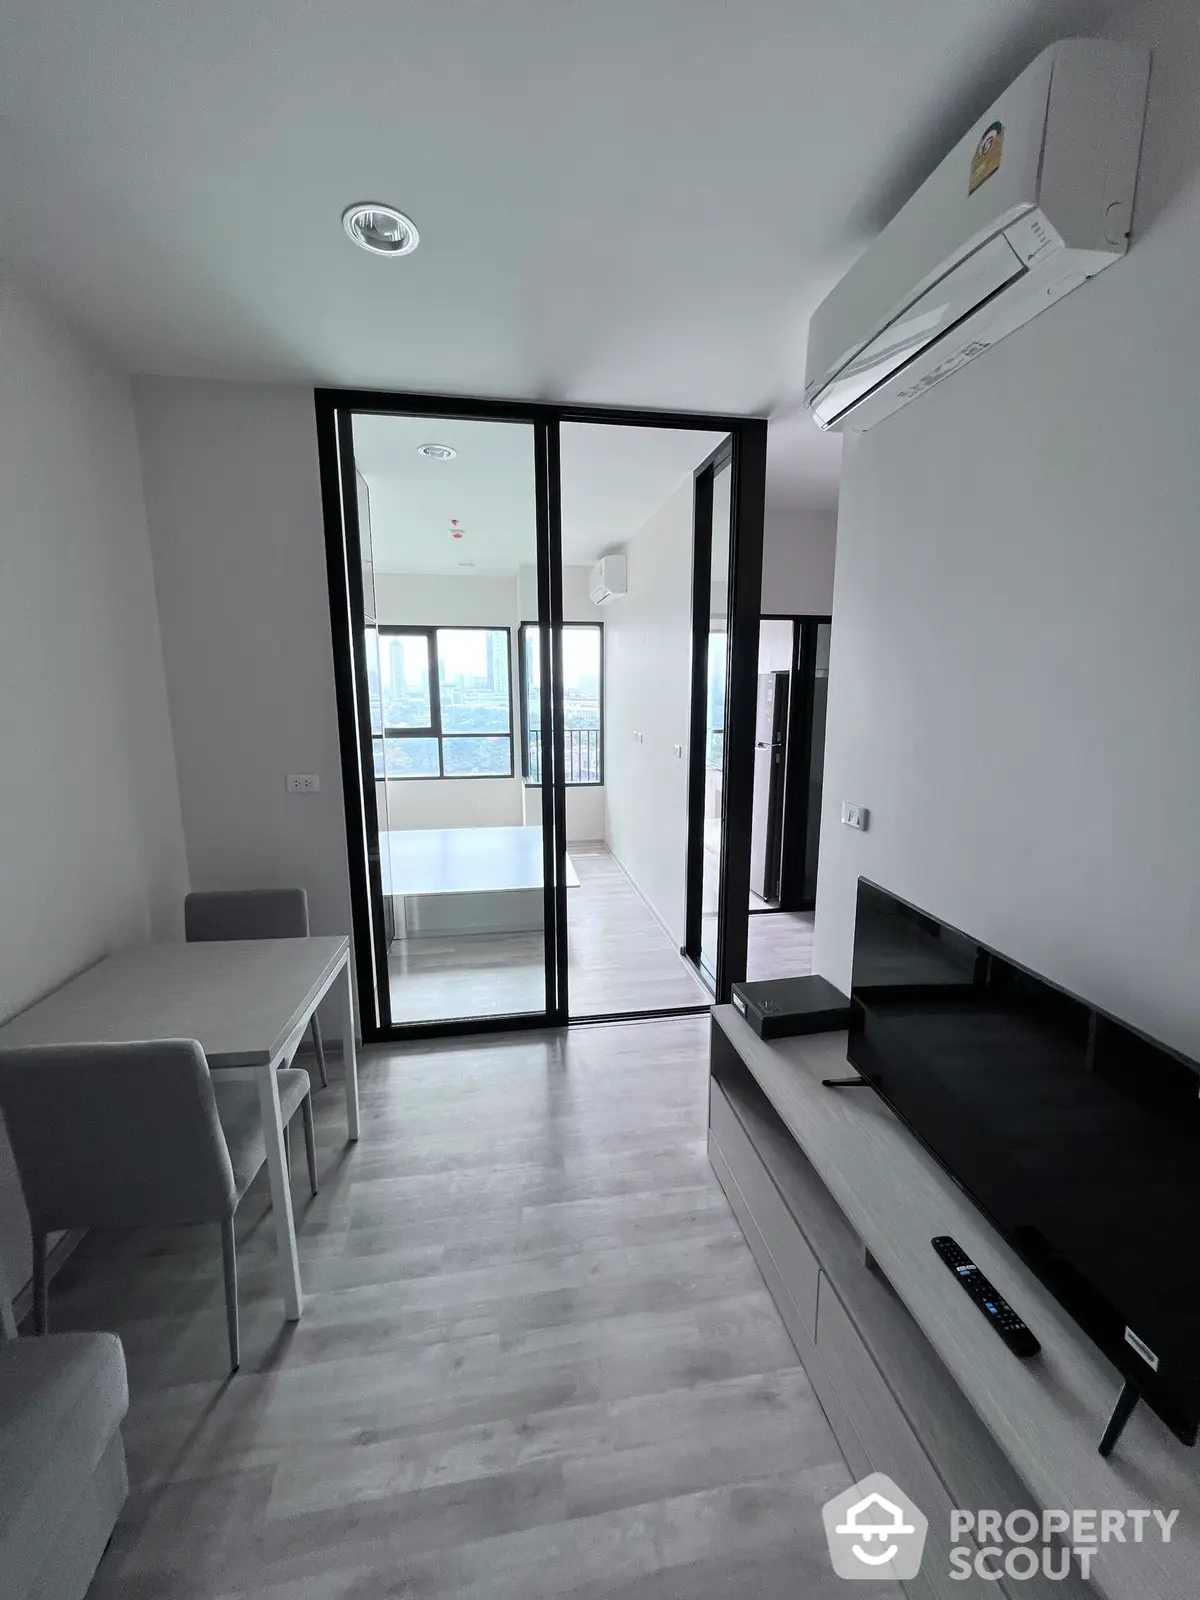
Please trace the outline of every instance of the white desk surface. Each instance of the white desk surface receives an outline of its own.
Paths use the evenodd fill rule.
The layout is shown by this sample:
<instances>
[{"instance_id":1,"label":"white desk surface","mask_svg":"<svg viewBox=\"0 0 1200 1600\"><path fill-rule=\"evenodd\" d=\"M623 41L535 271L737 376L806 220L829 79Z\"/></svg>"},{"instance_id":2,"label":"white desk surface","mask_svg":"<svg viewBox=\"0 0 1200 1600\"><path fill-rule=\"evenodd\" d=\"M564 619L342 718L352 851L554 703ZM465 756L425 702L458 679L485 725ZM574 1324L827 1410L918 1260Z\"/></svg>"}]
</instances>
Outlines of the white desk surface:
<instances>
[{"instance_id":1,"label":"white desk surface","mask_svg":"<svg viewBox=\"0 0 1200 1600\"><path fill-rule=\"evenodd\" d=\"M446 829L390 830L380 835L383 892L404 896L470 894L539 890L543 887L542 829L536 826L472 827ZM580 882L568 855L566 863L567 887L578 888Z\"/></svg>"},{"instance_id":2,"label":"white desk surface","mask_svg":"<svg viewBox=\"0 0 1200 1600\"><path fill-rule=\"evenodd\" d=\"M106 1042L183 1038L199 1040L211 1067L255 1066L272 1061L308 1015L349 952L346 935L270 940L154 944L126 949L104 959L0 1027L0 1048L34 1044Z\"/></svg>"}]
</instances>

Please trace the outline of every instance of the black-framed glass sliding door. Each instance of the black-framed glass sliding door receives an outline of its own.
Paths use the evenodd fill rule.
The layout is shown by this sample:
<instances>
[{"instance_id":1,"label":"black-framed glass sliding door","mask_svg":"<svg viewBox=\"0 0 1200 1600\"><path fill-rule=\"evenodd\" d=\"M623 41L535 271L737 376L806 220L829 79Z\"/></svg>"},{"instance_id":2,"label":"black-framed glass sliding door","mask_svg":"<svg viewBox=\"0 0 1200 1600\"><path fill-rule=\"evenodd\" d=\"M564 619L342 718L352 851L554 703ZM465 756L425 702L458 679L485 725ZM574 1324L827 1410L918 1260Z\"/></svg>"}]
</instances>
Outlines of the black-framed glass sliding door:
<instances>
[{"instance_id":1,"label":"black-framed glass sliding door","mask_svg":"<svg viewBox=\"0 0 1200 1600\"><path fill-rule=\"evenodd\" d=\"M629 674L628 637L597 597L592 547L599 522L612 534L614 506L630 517L650 488L633 436L643 429L697 435L723 439L730 509L727 515L728 748L737 751L738 572L743 586L743 623L757 627L766 423L756 420L321 389L316 399L359 1005L365 1041L564 1024L575 1017L654 1013L661 985L642 985L624 1013L596 988L590 950L569 928L570 915L596 918L604 887L583 880L569 855L608 845L605 798L634 734L615 724L642 711L615 713L609 683ZM683 551L659 575L682 594L680 682L691 682L690 580L686 526ZM738 877L736 834L740 778L734 772L724 787L720 894ZM723 931L714 980L717 986L744 961L745 934ZM686 774L692 753L682 729L654 753ZM581 438L590 425L585 476L564 496L563 463L576 473ZM622 434L633 459L614 472L609 435ZM649 705L655 688L644 673L631 676L635 699ZM688 831L682 807L674 847L685 858ZM686 998L701 1007L708 992L696 983ZM618 562L599 561L614 583ZM679 962L679 937L664 953ZM609 944L629 936L624 923Z\"/></svg>"},{"instance_id":2,"label":"black-framed glass sliding door","mask_svg":"<svg viewBox=\"0 0 1200 1600\"><path fill-rule=\"evenodd\" d=\"M337 515L329 544L343 750L343 780L355 826L350 829L352 883L357 879L356 956L365 1037L546 1023L559 1017L553 784L529 808L522 785L518 642L521 619L550 622L548 429L542 420L398 410L368 401L320 409L327 515L336 491ZM552 727L553 637L548 627L540 635L538 717Z\"/></svg>"}]
</instances>

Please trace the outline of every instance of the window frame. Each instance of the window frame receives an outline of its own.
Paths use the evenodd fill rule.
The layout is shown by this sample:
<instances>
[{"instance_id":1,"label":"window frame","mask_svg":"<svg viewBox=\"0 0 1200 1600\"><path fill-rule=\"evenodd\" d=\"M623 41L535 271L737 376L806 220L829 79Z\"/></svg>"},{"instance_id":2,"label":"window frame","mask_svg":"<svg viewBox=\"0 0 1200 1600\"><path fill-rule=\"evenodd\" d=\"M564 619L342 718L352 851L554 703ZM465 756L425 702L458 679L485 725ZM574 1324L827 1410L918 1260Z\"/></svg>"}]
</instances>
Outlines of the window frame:
<instances>
[{"instance_id":1,"label":"window frame","mask_svg":"<svg viewBox=\"0 0 1200 1600\"><path fill-rule=\"evenodd\" d=\"M426 642L429 680L430 724L419 728L389 728L386 722L382 690L380 696L381 733L371 735L384 741L384 772L375 781L397 782L482 781L507 781L515 777L512 627L508 625L452 622L432 625L378 623L376 627L380 641L395 636L423 637ZM437 635L442 631L504 633L507 668L507 694L508 728L507 733L447 733L443 732ZM445 769L444 742L473 738L507 739L509 760L507 772L471 773L447 773ZM436 741L439 769L438 773L389 775L386 769L386 743L388 739L432 739Z\"/></svg>"},{"instance_id":2,"label":"window frame","mask_svg":"<svg viewBox=\"0 0 1200 1600\"><path fill-rule=\"evenodd\" d=\"M596 629L599 637L599 666L598 689L599 714L598 735L598 779L579 781L565 780L565 786L570 790L605 786L605 637L603 620L573 621L562 622L564 634L568 629ZM536 621L522 621L518 628L518 667L521 743L521 765L522 781L527 788L539 788L542 781L530 777L529 746L529 729L527 725L526 638L530 629L538 630L543 625Z\"/></svg>"}]
</instances>

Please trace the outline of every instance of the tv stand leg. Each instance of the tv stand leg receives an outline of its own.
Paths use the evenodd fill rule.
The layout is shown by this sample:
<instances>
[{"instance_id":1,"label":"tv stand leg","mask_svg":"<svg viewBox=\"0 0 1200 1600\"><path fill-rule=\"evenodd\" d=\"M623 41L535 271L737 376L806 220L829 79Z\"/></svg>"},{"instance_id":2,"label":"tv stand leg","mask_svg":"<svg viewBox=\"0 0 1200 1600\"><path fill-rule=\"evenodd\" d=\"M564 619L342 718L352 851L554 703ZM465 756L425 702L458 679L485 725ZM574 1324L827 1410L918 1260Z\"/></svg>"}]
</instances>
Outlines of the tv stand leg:
<instances>
[{"instance_id":1,"label":"tv stand leg","mask_svg":"<svg viewBox=\"0 0 1200 1600\"><path fill-rule=\"evenodd\" d=\"M1099 1453L1106 1458L1110 1455L1140 1398L1139 1392L1131 1381L1126 1380L1099 1445Z\"/></svg>"},{"instance_id":2,"label":"tv stand leg","mask_svg":"<svg viewBox=\"0 0 1200 1600\"><path fill-rule=\"evenodd\" d=\"M822 1085L829 1088L852 1087L871 1087L869 1079L859 1076L845 1078L833 1079L826 1078L822 1080Z\"/></svg>"}]
</instances>

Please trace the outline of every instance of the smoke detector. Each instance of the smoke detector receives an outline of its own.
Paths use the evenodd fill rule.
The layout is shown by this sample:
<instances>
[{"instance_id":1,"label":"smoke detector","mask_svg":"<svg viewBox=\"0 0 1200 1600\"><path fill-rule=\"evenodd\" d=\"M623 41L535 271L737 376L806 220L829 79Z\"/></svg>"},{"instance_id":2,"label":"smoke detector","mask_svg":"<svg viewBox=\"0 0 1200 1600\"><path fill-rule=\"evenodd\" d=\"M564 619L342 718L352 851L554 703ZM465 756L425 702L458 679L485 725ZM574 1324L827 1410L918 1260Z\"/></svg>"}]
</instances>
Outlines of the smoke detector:
<instances>
[{"instance_id":1,"label":"smoke detector","mask_svg":"<svg viewBox=\"0 0 1200 1600\"><path fill-rule=\"evenodd\" d=\"M442 461L454 459L457 453L455 449L447 445L436 443L425 443L418 447L418 454L430 459Z\"/></svg>"},{"instance_id":2,"label":"smoke detector","mask_svg":"<svg viewBox=\"0 0 1200 1600\"><path fill-rule=\"evenodd\" d=\"M343 213L342 222L346 234L358 246L374 254L391 257L405 256L415 250L419 241L418 231L412 220L394 208L376 203L362 203L351 206Z\"/></svg>"}]
</instances>

